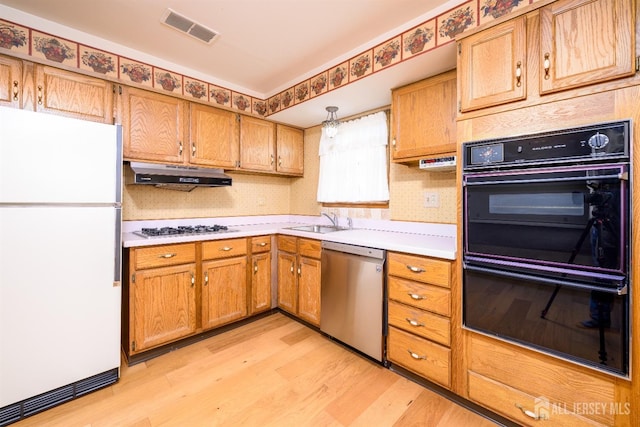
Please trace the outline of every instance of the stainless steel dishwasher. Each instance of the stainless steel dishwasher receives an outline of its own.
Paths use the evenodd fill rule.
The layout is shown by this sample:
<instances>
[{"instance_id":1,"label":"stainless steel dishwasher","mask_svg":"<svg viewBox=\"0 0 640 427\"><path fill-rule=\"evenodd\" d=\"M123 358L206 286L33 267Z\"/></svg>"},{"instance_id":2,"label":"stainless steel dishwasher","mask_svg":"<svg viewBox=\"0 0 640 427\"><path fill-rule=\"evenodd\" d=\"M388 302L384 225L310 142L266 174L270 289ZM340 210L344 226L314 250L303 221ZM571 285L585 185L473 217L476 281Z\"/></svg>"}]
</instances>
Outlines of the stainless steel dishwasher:
<instances>
[{"instance_id":1,"label":"stainless steel dishwasher","mask_svg":"<svg viewBox=\"0 0 640 427\"><path fill-rule=\"evenodd\" d=\"M385 276L384 267L386 254L384 250L325 241L322 245L321 300L321 314L320 327L321 331L378 361L383 362L384 336L384 290Z\"/></svg>"}]
</instances>

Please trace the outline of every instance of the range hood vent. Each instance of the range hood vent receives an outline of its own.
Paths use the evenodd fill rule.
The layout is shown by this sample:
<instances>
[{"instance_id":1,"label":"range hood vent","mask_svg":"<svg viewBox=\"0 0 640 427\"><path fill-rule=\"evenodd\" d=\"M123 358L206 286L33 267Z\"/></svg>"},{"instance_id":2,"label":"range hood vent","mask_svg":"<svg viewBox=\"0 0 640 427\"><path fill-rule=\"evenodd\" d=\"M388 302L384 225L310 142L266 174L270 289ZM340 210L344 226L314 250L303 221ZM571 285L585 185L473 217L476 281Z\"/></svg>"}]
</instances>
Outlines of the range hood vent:
<instances>
[{"instance_id":1,"label":"range hood vent","mask_svg":"<svg viewBox=\"0 0 640 427\"><path fill-rule=\"evenodd\" d=\"M202 168L190 166L182 166L158 164L138 162L130 162L130 166L133 173L132 180L129 181L130 184L152 185L161 188L183 191L190 191L197 187L211 187L232 186L232 178L224 173L222 169L206 168Z\"/></svg>"}]
</instances>

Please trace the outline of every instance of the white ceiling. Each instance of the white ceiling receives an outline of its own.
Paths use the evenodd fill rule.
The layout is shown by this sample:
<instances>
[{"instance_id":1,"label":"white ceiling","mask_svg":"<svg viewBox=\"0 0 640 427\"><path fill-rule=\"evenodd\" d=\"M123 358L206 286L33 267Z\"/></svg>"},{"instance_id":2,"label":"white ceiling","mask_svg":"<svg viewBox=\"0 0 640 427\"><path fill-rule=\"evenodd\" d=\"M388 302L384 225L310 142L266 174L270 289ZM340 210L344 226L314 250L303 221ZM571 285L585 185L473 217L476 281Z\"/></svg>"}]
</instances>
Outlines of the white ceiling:
<instances>
[{"instance_id":1,"label":"white ceiling","mask_svg":"<svg viewBox=\"0 0 640 427\"><path fill-rule=\"evenodd\" d=\"M454 0L0 0L0 4L110 42L175 65L171 70L196 77L256 97L265 99L341 62L462 2ZM390 104L390 89L424 78L455 67L455 50L453 44L449 44L351 84L270 116L269 119L303 127L318 125L326 116L325 106L332 105L339 106L338 117L345 117ZM209 45L185 35L160 23L168 8L217 32L219 36Z\"/></svg>"}]
</instances>

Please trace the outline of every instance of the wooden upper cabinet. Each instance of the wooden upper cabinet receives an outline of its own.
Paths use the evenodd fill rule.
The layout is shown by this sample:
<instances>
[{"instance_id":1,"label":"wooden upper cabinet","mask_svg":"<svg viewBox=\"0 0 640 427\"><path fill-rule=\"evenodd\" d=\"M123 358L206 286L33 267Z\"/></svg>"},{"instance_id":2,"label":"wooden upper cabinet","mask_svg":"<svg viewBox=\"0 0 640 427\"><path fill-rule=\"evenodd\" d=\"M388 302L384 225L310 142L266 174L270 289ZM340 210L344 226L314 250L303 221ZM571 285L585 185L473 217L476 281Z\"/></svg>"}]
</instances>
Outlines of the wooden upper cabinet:
<instances>
[{"instance_id":1,"label":"wooden upper cabinet","mask_svg":"<svg viewBox=\"0 0 640 427\"><path fill-rule=\"evenodd\" d=\"M239 158L239 146L238 115L232 112L195 103L190 103L190 134L189 163L202 166L225 168L236 168Z\"/></svg>"},{"instance_id":2,"label":"wooden upper cabinet","mask_svg":"<svg viewBox=\"0 0 640 427\"><path fill-rule=\"evenodd\" d=\"M4 56L0 56L0 105L5 107L20 108L22 107L22 94L23 90L22 71L22 60Z\"/></svg>"},{"instance_id":3,"label":"wooden upper cabinet","mask_svg":"<svg viewBox=\"0 0 640 427\"><path fill-rule=\"evenodd\" d=\"M421 157L435 154L455 152L456 148L456 101L457 97L456 88L456 69L403 87L392 90L392 157L394 161L399 162L417 160Z\"/></svg>"},{"instance_id":4,"label":"wooden upper cabinet","mask_svg":"<svg viewBox=\"0 0 640 427\"><path fill-rule=\"evenodd\" d=\"M56 114L86 120L113 124L114 111L113 106L113 84L107 81L42 65L36 65L36 111Z\"/></svg>"},{"instance_id":5,"label":"wooden upper cabinet","mask_svg":"<svg viewBox=\"0 0 640 427\"><path fill-rule=\"evenodd\" d=\"M547 93L633 75L635 71L634 56L634 13L632 0L559 0L540 9L541 42L541 93Z\"/></svg>"},{"instance_id":6,"label":"wooden upper cabinet","mask_svg":"<svg viewBox=\"0 0 640 427\"><path fill-rule=\"evenodd\" d=\"M240 168L244 170L259 171L275 171L275 124L265 120L247 116L241 116L240 125Z\"/></svg>"},{"instance_id":7,"label":"wooden upper cabinet","mask_svg":"<svg viewBox=\"0 0 640 427\"><path fill-rule=\"evenodd\" d=\"M458 43L458 55L457 62L460 111L463 112L514 101L526 99L526 18L522 16L463 39Z\"/></svg>"},{"instance_id":8,"label":"wooden upper cabinet","mask_svg":"<svg viewBox=\"0 0 640 427\"><path fill-rule=\"evenodd\" d=\"M276 168L278 172L283 173L303 176L304 168L304 133L302 130L279 124L276 125L276 143L277 163Z\"/></svg>"},{"instance_id":9,"label":"wooden upper cabinet","mask_svg":"<svg viewBox=\"0 0 640 427\"><path fill-rule=\"evenodd\" d=\"M120 106L120 120L123 127L123 156L125 160L139 160L178 163L184 163L188 156L186 152L190 148L186 145L187 137L186 124L188 120L187 102L177 98L131 87L122 87L122 92Z\"/></svg>"}]
</instances>

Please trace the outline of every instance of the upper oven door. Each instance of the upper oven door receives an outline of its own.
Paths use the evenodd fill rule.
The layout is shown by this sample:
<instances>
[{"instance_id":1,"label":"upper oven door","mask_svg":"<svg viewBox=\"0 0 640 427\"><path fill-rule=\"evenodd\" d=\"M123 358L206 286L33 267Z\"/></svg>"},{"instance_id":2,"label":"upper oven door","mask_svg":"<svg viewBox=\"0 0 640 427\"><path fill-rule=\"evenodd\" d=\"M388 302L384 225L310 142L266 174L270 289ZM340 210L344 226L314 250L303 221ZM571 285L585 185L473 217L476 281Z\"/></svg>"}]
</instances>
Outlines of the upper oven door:
<instances>
[{"instance_id":1,"label":"upper oven door","mask_svg":"<svg viewBox=\"0 0 640 427\"><path fill-rule=\"evenodd\" d=\"M479 257L551 268L576 267L595 272L626 273L628 204L628 167L625 163L574 167L565 167L530 169L493 172L469 173L464 176L464 257Z\"/></svg>"}]
</instances>

